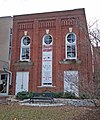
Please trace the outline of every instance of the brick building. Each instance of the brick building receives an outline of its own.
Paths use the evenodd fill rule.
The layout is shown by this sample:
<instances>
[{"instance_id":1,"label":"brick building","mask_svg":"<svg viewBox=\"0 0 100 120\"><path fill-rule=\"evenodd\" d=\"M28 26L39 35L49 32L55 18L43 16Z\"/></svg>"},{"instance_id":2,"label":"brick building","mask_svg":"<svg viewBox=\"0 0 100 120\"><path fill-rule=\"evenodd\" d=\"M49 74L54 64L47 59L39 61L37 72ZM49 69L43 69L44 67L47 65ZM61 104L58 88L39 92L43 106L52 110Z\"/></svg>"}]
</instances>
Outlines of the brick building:
<instances>
[{"instance_id":1,"label":"brick building","mask_svg":"<svg viewBox=\"0 0 100 120\"><path fill-rule=\"evenodd\" d=\"M60 92L69 91L73 92L78 96L81 90L81 88L78 83L81 81L88 81L88 82L92 80L92 65L91 48L88 39L89 39L88 34L86 18L84 9L80 9L71 10L63 11L52 12L42 13L32 14L22 15L18 15L13 17L13 36L12 47L11 66L11 70L13 74L12 85L9 92L13 93L11 94L16 94L20 91L29 91L42 92L46 91L53 92Z\"/></svg>"}]
</instances>

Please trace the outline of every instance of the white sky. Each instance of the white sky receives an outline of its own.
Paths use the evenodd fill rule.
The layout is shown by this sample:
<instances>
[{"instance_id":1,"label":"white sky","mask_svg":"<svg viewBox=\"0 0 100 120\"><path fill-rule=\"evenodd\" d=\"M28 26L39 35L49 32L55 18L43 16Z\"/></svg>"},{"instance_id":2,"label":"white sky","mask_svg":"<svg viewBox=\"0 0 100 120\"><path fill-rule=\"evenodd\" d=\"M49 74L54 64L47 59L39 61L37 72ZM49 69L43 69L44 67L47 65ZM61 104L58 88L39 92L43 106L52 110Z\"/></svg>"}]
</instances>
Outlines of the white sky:
<instances>
[{"instance_id":1,"label":"white sky","mask_svg":"<svg viewBox=\"0 0 100 120\"><path fill-rule=\"evenodd\" d=\"M5 16L10 16L24 14L38 13L45 12L57 11L66 10L81 8L85 8L86 14L86 15L88 22L93 21L98 19L100 22L100 0L0 0L0 17Z\"/></svg>"}]
</instances>

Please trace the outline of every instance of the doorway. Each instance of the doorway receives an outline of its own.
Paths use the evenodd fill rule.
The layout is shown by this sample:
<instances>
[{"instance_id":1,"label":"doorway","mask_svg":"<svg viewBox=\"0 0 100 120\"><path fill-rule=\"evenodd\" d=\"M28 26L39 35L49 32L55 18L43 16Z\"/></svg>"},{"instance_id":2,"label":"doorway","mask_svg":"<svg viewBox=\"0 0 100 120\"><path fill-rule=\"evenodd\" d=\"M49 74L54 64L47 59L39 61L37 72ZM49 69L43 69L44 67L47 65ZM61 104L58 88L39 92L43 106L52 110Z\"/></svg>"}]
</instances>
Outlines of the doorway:
<instances>
[{"instance_id":1,"label":"doorway","mask_svg":"<svg viewBox=\"0 0 100 120\"><path fill-rule=\"evenodd\" d=\"M29 72L17 72L16 75L16 87L15 94L19 93L17 92L28 91L28 87L29 79Z\"/></svg>"},{"instance_id":2,"label":"doorway","mask_svg":"<svg viewBox=\"0 0 100 120\"><path fill-rule=\"evenodd\" d=\"M0 95L8 95L9 82L9 74L5 73L7 74L3 73L1 74L0 75Z\"/></svg>"}]
</instances>

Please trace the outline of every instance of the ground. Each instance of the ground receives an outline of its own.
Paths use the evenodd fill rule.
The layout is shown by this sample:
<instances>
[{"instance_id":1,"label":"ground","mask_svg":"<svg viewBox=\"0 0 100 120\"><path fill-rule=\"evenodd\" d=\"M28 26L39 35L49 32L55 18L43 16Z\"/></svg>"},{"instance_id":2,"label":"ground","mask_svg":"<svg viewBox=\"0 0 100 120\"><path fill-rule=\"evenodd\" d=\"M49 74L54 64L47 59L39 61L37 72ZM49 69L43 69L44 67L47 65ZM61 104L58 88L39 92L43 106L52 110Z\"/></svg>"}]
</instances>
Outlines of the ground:
<instances>
[{"instance_id":1,"label":"ground","mask_svg":"<svg viewBox=\"0 0 100 120\"><path fill-rule=\"evenodd\" d=\"M17 104L0 104L0 120L100 120L100 108L92 107L79 107L67 106L51 107L35 107L29 106L31 107L25 106L21 106Z\"/></svg>"}]
</instances>

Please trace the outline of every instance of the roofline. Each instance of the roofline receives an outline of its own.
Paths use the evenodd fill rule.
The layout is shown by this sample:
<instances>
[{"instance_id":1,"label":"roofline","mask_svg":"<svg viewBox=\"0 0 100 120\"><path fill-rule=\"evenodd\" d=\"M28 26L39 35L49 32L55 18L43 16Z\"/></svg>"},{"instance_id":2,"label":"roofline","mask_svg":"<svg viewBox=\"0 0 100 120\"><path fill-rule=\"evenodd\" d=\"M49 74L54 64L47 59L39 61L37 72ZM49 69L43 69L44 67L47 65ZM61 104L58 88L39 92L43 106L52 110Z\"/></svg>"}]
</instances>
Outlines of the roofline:
<instances>
[{"instance_id":1,"label":"roofline","mask_svg":"<svg viewBox=\"0 0 100 120\"><path fill-rule=\"evenodd\" d=\"M66 12L79 11L85 11L85 8L79 8L77 9L66 10L56 11L47 12L43 12L39 13L41 12L37 13L25 14L17 15L13 15L13 17L16 17L14 18L19 17L30 16L34 16L47 14L59 13Z\"/></svg>"},{"instance_id":2,"label":"roofline","mask_svg":"<svg viewBox=\"0 0 100 120\"><path fill-rule=\"evenodd\" d=\"M11 16L1 16L0 18L14 18Z\"/></svg>"}]
</instances>

